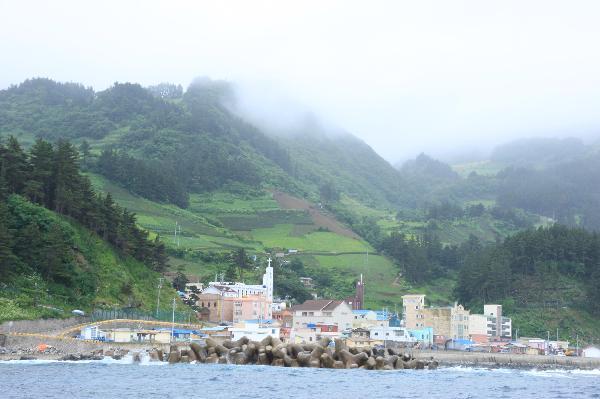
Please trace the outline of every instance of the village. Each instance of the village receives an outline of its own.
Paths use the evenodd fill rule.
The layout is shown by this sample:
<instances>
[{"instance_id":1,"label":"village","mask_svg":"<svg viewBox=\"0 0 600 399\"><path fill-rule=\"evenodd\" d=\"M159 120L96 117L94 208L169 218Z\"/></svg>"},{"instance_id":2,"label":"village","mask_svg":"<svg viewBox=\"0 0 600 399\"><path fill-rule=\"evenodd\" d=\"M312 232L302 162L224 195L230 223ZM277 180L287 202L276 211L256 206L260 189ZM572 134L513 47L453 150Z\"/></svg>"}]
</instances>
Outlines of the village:
<instances>
[{"instance_id":1,"label":"village","mask_svg":"<svg viewBox=\"0 0 600 399\"><path fill-rule=\"evenodd\" d=\"M185 292L179 293L188 303L191 298L199 309L198 318L206 324L200 329L183 329L174 325L150 329L136 328L105 328L99 325L87 325L79 332L78 339L120 343L159 344L203 342L208 338L220 341L246 338L252 341L260 341L268 337L277 338L286 343L297 344L313 344L323 339L342 340L347 347L361 349L368 348L415 349L435 351L454 351L515 354L524 355L569 356L592 358L600 358L600 349L594 346L580 347L578 342L574 343L551 338L551 331L544 337L525 337L513 336L513 327L511 318L504 315L502 305L485 303L483 314L473 314L462 305L455 303L451 306L437 307L426 305L426 294L409 294L402 296L402 314L384 309L378 310L364 309L365 284L362 274L356 285L355 296L343 299L331 299L315 298L293 306L273 296L274 273L270 257L261 284L253 285L238 282L212 281L205 287L200 283L187 283Z\"/></svg>"}]
</instances>

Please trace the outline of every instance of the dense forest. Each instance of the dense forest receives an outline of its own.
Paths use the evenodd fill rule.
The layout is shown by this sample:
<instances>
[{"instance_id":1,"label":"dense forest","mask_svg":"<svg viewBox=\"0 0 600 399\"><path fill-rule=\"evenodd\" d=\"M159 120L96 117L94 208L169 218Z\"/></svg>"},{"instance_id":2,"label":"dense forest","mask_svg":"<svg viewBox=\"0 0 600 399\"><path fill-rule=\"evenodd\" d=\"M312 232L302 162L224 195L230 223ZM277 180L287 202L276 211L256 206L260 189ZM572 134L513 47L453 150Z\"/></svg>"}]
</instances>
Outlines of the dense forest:
<instances>
[{"instance_id":1,"label":"dense forest","mask_svg":"<svg viewBox=\"0 0 600 399\"><path fill-rule=\"evenodd\" d=\"M460 271L456 293L458 298L466 304L501 301L511 298L518 307L575 307L588 309L596 314L600 314L600 236L581 229L556 225L552 227L524 231L508 238L502 243L485 247L468 253L464 259L464 264Z\"/></svg>"},{"instance_id":2,"label":"dense forest","mask_svg":"<svg viewBox=\"0 0 600 399\"><path fill-rule=\"evenodd\" d=\"M69 141L60 140L54 145L39 138L28 152L24 151L16 139L9 137L6 143L0 145L0 282L8 283L23 276L32 275L40 276L43 280L65 288L77 295L94 295L97 281L93 273L87 272L77 265L80 260L71 229L64 220L52 215L61 215L94 233L116 248L123 257L131 257L145 264L155 271L164 271L166 266L166 256L164 247L157 236L155 240L149 240L148 233L137 226L135 215L115 204L110 195L105 195L94 192L88 179L79 172L79 153Z\"/></svg>"}]
</instances>

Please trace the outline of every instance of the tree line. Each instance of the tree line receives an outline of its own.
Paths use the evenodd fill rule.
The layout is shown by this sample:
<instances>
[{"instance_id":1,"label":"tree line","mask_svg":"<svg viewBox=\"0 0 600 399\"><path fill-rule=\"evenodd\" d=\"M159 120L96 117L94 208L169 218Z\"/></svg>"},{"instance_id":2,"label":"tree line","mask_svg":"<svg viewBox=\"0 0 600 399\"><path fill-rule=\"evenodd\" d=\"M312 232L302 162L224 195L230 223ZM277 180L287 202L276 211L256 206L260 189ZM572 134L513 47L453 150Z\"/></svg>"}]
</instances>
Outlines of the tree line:
<instances>
[{"instance_id":1,"label":"tree line","mask_svg":"<svg viewBox=\"0 0 600 399\"><path fill-rule=\"evenodd\" d=\"M505 239L504 242L480 248L467 254L459 274L456 296L465 303L475 303L500 301L511 297L520 306L547 306L550 301L552 306L579 306L600 314L600 234L579 228L572 228L560 225L555 225L551 227L526 230Z\"/></svg>"},{"instance_id":2,"label":"tree line","mask_svg":"<svg viewBox=\"0 0 600 399\"><path fill-rule=\"evenodd\" d=\"M43 235L47 235L47 225L28 226L26 221L17 226L13 224L19 219L11 216L6 202L14 204L16 195L73 220L92 231L119 250L123 256L130 256L144 263L154 270L161 271L165 269L167 260L164 246L159 239L149 240L148 232L139 228L136 224L135 214L117 205L109 194L103 195L94 191L88 178L80 173L78 150L69 142L61 139L54 145L42 139L38 139L28 152L24 151L17 140L12 136L4 143L0 144L0 186L1 204L0 233L9 238L16 228L19 232L25 229L31 236L28 241L21 241L26 246L20 249L10 244L11 240L0 240L2 247L0 253L3 275L11 274L11 252L37 251L36 244L46 247L60 244L61 240L57 235L53 243L45 243ZM36 267L43 268L46 263L52 262L53 257L49 255L45 259L41 258ZM48 278L59 278L51 271L45 271ZM12 211L18 210L13 206Z\"/></svg>"}]
</instances>

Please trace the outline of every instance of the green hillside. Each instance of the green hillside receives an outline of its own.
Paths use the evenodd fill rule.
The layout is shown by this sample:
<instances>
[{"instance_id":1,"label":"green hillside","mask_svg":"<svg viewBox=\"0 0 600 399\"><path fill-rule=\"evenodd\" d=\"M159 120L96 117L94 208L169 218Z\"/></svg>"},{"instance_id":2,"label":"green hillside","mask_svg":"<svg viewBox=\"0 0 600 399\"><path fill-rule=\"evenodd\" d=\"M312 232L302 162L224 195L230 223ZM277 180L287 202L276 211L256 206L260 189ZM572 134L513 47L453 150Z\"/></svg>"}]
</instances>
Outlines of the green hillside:
<instances>
[{"instance_id":1,"label":"green hillside","mask_svg":"<svg viewBox=\"0 0 600 399\"><path fill-rule=\"evenodd\" d=\"M160 274L151 270L144 264L130 257L124 257L116 252L112 247L93 233L67 218L29 202L18 196L11 196L7 202L8 219L12 223L7 227L13 232L13 236L16 241L35 225L46 231L42 233L42 241L48 244L44 247L36 249L48 253L56 253L58 245L66 247L64 255L68 260L67 266L70 277L69 283L63 280L46 277L44 271L28 264L26 257L18 255L12 260L19 265L19 272L10 276L5 274L0 285L0 321L46 317L69 317L72 309L81 309L89 311L95 308L112 308L133 307L146 312L154 312L156 308L158 278ZM169 304L176 295L174 290L167 286L160 293L163 309L167 309ZM52 243L52 234L61 234L61 241ZM33 252L35 248L29 247L26 251ZM40 245L33 241L30 245Z\"/></svg>"}]
</instances>

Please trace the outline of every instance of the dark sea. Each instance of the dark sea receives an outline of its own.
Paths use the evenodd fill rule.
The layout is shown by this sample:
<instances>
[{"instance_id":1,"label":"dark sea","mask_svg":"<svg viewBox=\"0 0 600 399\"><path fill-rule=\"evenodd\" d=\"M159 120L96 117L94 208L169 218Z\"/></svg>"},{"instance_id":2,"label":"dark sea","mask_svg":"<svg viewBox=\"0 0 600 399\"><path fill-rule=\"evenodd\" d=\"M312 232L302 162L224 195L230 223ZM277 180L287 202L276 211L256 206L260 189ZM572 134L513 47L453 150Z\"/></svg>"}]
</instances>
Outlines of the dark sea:
<instances>
[{"instance_id":1,"label":"dark sea","mask_svg":"<svg viewBox=\"0 0 600 399\"><path fill-rule=\"evenodd\" d=\"M362 370L342 370L253 366L148 363L134 364L125 359L121 361L62 362L52 361L16 361L0 362L0 398L237 398L317 398L321 399L340 398L585 398L600 398L600 370L586 371L536 371L458 367L429 370L370 371Z\"/></svg>"}]
</instances>

